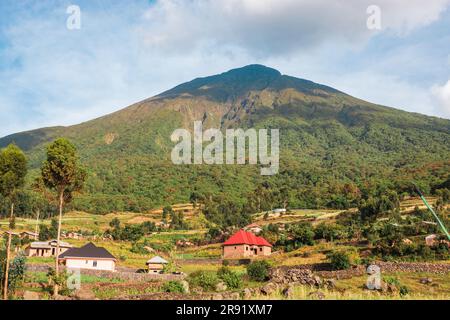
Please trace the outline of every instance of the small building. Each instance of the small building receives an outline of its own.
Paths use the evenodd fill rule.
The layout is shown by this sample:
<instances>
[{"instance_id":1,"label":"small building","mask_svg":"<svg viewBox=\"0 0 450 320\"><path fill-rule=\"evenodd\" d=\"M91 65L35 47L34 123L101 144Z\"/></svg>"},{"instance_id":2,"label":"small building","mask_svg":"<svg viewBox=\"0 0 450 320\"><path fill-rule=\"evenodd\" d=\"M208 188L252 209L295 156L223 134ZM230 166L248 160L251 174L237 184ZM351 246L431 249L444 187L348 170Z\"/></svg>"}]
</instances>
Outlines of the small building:
<instances>
[{"instance_id":1,"label":"small building","mask_svg":"<svg viewBox=\"0 0 450 320\"><path fill-rule=\"evenodd\" d=\"M25 250L26 256L31 257L49 257L56 256L57 244L57 240L50 240L52 241L40 242L33 242L28 245ZM60 241L59 254L63 253L73 247L73 246L66 242Z\"/></svg>"},{"instance_id":2,"label":"small building","mask_svg":"<svg viewBox=\"0 0 450 320\"><path fill-rule=\"evenodd\" d=\"M284 208L276 208L278 209L273 209L272 212L278 214L283 214L287 212L288 211Z\"/></svg>"},{"instance_id":3,"label":"small building","mask_svg":"<svg viewBox=\"0 0 450 320\"><path fill-rule=\"evenodd\" d=\"M58 257L59 263L65 264L68 269L81 269L98 270L109 271L114 272L117 260L109 251L102 247L96 247L93 243L89 243L84 246L80 248L72 248L63 253Z\"/></svg>"},{"instance_id":4,"label":"small building","mask_svg":"<svg viewBox=\"0 0 450 320\"><path fill-rule=\"evenodd\" d=\"M254 223L249 225L243 228L245 229L243 230L251 232L256 235L261 233L264 230L260 226Z\"/></svg>"},{"instance_id":5,"label":"small building","mask_svg":"<svg viewBox=\"0 0 450 320\"><path fill-rule=\"evenodd\" d=\"M146 264L148 268L148 273L163 273L164 267L164 266L168 264L169 262L159 256L156 256L146 262Z\"/></svg>"},{"instance_id":6,"label":"small building","mask_svg":"<svg viewBox=\"0 0 450 320\"><path fill-rule=\"evenodd\" d=\"M257 236L250 232L244 230L240 230L229 238L223 245L223 258L228 259L251 258L263 256L267 256L271 255L272 246L266 239Z\"/></svg>"},{"instance_id":7,"label":"small building","mask_svg":"<svg viewBox=\"0 0 450 320\"><path fill-rule=\"evenodd\" d=\"M83 239L83 235L81 233L73 232L68 232L65 234L65 238L69 239L73 239L78 240Z\"/></svg>"},{"instance_id":8,"label":"small building","mask_svg":"<svg viewBox=\"0 0 450 320\"><path fill-rule=\"evenodd\" d=\"M38 233L28 231L24 231L20 233L20 238L23 239L32 239L36 240L38 237Z\"/></svg>"}]
</instances>

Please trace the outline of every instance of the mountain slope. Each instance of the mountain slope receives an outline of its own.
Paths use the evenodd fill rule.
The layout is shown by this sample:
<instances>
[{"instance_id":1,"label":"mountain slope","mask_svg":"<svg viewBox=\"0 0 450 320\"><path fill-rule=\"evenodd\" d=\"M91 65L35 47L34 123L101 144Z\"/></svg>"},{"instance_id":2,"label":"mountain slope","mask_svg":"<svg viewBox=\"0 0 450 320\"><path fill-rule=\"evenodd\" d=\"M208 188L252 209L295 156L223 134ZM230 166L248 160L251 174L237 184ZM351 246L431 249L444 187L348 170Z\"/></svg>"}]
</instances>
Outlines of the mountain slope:
<instances>
[{"instance_id":1,"label":"mountain slope","mask_svg":"<svg viewBox=\"0 0 450 320\"><path fill-rule=\"evenodd\" d=\"M31 166L36 171L44 156L45 144L62 135L75 142L90 173L86 194L75 204L81 209L106 212L110 210L145 210L157 205L187 201L191 192L221 194L238 202L245 201L246 195L263 182L269 182L276 191L286 186L289 190L289 200L292 206L313 207L332 205L337 196L352 202L356 196L347 190L363 190L372 185L393 185L400 191L406 190L409 179L417 179L426 190L447 180L450 155L450 121L407 112L368 103L326 86L284 75L273 69L258 65L253 65L205 78L199 78L117 112L76 126L48 128L16 134L0 139L0 148L13 141L28 152ZM169 139L174 129L183 127L192 130L194 120L202 120L205 128L212 127L224 129L231 127L279 128L281 137L280 173L272 177L260 177L257 166L175 166L171 164L170 153L174 144Z\"/></svg>"}]
</instances>

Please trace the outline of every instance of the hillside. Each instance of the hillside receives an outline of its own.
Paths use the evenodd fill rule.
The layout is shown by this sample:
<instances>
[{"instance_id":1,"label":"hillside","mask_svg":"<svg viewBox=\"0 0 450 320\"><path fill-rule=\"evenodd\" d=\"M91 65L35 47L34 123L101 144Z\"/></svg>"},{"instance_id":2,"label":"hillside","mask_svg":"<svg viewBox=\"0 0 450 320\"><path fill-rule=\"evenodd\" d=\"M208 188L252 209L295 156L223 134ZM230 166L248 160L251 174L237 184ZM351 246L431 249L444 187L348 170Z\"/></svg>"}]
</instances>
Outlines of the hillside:
<instances>
[{"instance_id":1,"label":"hillside","mask_svg":"<svg viewBox=\"0 0 450 320\"><path fill-rule=\"evenodd\" d=\"M360 194L376 185L393 187L400 193L411 189L410 181L415 180L428 193L448 180L450 165L450 121L377 105L357 99L335 89L309 81L284 75L276 70L258 65L252 65L213 76L196 79L112 114L74 126L47 128L15 134L0 139L0 148L14 141L28 153L32 171L29 180L36 174L45 153L45 145L57 137L66 136L78 146L83 162L89 172L87 187L84 195L75 202L76 209L93 212L126 211L145 211L157 206L188 201L191 193L221 195L238 203L245 202L247 194L265 181L274 190L287 189L287 197L291 207L313 208L330 206L335 207L354 202ZM170 135L176 127L192 129L194 120L202 120L204 128L212 127L224 129L231 127L280 128L280 173L272 177L261 177L257 166L174 166L169 159L173 144L170 140Z\"/></svg>"}]
</instances>

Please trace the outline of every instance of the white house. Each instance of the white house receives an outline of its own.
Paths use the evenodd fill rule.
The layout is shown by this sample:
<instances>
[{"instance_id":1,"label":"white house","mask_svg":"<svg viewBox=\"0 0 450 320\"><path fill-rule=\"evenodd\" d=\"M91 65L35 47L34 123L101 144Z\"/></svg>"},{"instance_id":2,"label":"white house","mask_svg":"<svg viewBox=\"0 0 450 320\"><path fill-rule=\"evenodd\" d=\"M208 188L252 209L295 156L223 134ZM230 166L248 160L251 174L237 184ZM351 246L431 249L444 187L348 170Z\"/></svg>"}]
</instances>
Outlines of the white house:
<instances>
[{"instance_id":1,"label":"white house","mask_svg":"<svg viewBox=\"0 0 450 320\"><path fill-rule=\"evenodd\" d=\"M64 263L67 268L72 269L82 269L99 270L110 271L114 272L117 259L108 251L104 248L95 246L93 243L89 243L84 246L80 248L74 248L70 249L63 253L58 257L60 263Z\"/></svg>"}]
</instances>

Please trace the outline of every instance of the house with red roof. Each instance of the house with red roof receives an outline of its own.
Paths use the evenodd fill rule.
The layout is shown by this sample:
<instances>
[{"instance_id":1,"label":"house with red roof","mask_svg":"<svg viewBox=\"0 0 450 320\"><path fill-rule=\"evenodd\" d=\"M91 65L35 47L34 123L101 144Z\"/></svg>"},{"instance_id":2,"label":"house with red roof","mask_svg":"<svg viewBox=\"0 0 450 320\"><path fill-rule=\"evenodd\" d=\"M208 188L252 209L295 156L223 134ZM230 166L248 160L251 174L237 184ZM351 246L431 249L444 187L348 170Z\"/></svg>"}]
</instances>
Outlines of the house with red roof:
<instances>
[{"instance_id":1,"label":"house with red roof","mask_svg":"<svg viewBox=\"0 0 450 320\"><path fill-rule=\"evenodd\" d=\"M272 245L265 239L261 237L254 235L253 233L242 230L240 230L223 243L223 258L226 259L252 258L262 256L270 256L272 249Z\"/></svg>"}]
</instances>

